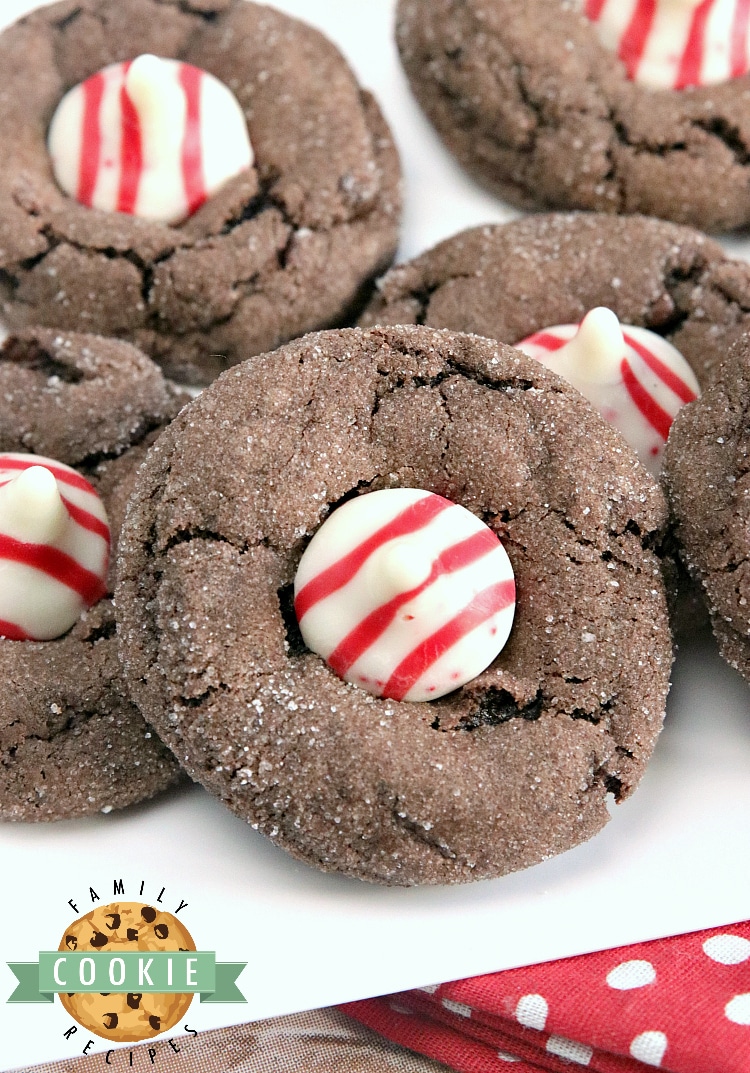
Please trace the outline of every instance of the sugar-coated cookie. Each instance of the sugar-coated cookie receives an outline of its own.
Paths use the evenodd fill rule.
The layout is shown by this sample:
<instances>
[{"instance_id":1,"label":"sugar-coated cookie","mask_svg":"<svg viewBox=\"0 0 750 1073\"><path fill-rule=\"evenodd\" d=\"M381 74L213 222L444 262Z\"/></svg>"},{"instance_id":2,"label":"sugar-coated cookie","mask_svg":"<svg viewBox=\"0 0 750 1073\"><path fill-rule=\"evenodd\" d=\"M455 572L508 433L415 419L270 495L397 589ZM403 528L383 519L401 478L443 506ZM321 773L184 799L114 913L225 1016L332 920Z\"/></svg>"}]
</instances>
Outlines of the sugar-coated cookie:
<instances>
[{"instance_id":1,"label":"sugar-coated cookie","mask_svg":"<svg viewBox=\"0 0 750 1073\"><path fill-rule=\"evenodd\" d=\"M673 425L666 451L666 480L684 562L703 588L709 607L713 629L725 659L750 681L750 580L746 566L750 555L750 440L748 418L750 410L750 337L746 336L734 346L717 382L697 401L684 409Z\"/></svg>"},{"instance_id":2,"label":"sugar-coated cookie","mask_svg":"<svg viewBox=\"0 0 750 1073\"><path fill-rule=\"evenodd\" d=\"M644 213L714 231L740 227L750 222L750 185L748 181L748 130L750 126L750 80L745 39L741 63L728 65L740 76L687 88L660 88L631 78L633 53L618 47L618 30L631 30L627 45L645 46L644 34L657 7L677 16L679 24L666 30L666 44L656 49L671 63L690 44L692 62L697 58L696 40L705 27L690 35L691 18L704 24L709 5L697 1L657 0L638 4L612 0L607 4L569 0L398 0L397 39L402 61L415 95L450 150L469 171L508 201L525 208L578 208L613 213ZM710 73L691 63L672 84L694 83ZM711 42L720 64L731 49ZM610 15L622 25L611 31L599 19ZM731 30L733 2L728 0L727 28ZM744 20L747 35L747 12L741 9L737 17Z\"/></svg>"},{"instance_id":3,"label":"sugar-coated cookie","mask_svg":"<svg viewBox=\"0 0 750 1073\"><path fill-rule=\"evenodd\" d=\"M662 723L672 650L659 562L651 548L665 524L666 506L658 484L578 393L531 358L490 340L416 326L317 333L228 371L180 414L152 447L139 474L121 540L117 597L122 658L134 696L191 774L241 816L296 856L323 869L388 884L464 882L524 868L589 838L607 821L607 795L624 798L636 787ZM327 515L355 496L387 488L420 488L466 507L500 538L513 566L517 588L514 624L501 654L477 678L432 703L383 699L344 681L302 641L295 614L292 582L303 552Z\"/></svg>"},{"instance_id":4,"label":"sugar-coated cookie","mask_svg":"<svg viewBox=\"0 0 750 1073\"><path fill-rule=\"evenodd\" d=\"M360 88L340 52L318 31L267 6L241 0L211 0L177 4L167 0L67 0L35 11L0 34L0 65L4 81L0 117L3 158L0 168L0 272L2 317L14 327L38 324L129 339L162 364L176 379L205 384L225 367L313 328L342 324L363 301L373 278L388 266L397 245L400 202L398 159L390 134L373 97ZM176 59L214 75L235 95L247 121L254 161L176 226L90 207L65 194L55 181L47 141L50 119L66 92L111 64L133 60L145 54ZM90 118L103 144L98 112Z\"/></svg>"},{"instance_id":5,"label":"sugar-coated cookie","mask_svg":"<svg viewBox=\"0 0 750 1073\"><path fill-rule=\"evenodd\" d=\"M750 329L750 265L728 257L716 242L694 229L643 216L614 217L599 213L551 213L531 216L508 224L477 227L448 238L412 260L393 267L379 282L377 291L361 318L360 324L419 324L482 335L513 345L553 325L579 322L598 305L611 309L623 324L639 326L661 335L684 356L703 388L710 383L732 344Z\"/></svg>"},{"instance_id":6,"label":"sugar-coated cookie","mask_svg":"<svg viewBox=\"0 0 750 1073\"><path fill-rule=\"evenodd\" d=\"M113 601L114 555L102 597L79 616L72 627L54 640L16 640L0 629L0 670L4 684L0 705L0 818L7 820L53 820L112 810L145 799L174 782L180 772L176 762L131 701L118 664ZM156 366L134 347L118 341L41 329L27 331L9 339L0 352L0 452L51 458L69 466L94 487L104 501L112 546L116 547L125 503L150 438L176 413L183 399L169 386ZM65 497L75 495L68 485Z\"/></svg>"}]
</instances>

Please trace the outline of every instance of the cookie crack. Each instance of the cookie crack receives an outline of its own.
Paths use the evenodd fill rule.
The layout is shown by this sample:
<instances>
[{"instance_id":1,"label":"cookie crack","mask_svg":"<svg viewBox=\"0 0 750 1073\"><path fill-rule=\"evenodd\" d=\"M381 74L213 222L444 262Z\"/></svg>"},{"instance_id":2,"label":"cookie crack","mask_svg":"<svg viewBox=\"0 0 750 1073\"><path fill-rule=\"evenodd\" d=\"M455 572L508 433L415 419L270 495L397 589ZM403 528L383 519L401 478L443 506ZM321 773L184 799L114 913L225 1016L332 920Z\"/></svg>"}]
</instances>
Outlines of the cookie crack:
<instances>
[{"instance_id":1,"label":"cookie crack","mask_svg":"<svg viewBox=\"0 0 750 1073\"><path fill-rule=\"evenodd\" d=\"M541 716L544 709L544 698L540 688L533 700L524 705L519 705L512 693L504 689L491 686L480 699L476 709L468 715L461 718L458 724L450 729L471 732L483 726L496 726L518 718L527 721L537 721ZM433 729L442 729L438 715L431 725Z\"/></svg>"},{"instance_id":2,"label":"cookie crack","mask_svg":"<svg viewBox=\"0 0 750 1073\"><path fill-rule=\"evenodd\" d=\"M200 526L178 529L161 546L162 552L169 551L184 544L199 540L226 544L243 553L254 547L265 545L269 546L266 539L255 542L246 541L240 544L228 538L217 531Z\"/></svg>"},{"instance_id":3,"label":"cookie crack","mask_svg":"<svg viewBox=\"0 0 750 1073\"><path fill-rule=\"evenodd\" d=\"M76 468L82 469L89 475L95 477L97 468L103 464L113 461L132 448L141 445L151 433L164 426L164 416L146 415L141 420L137 427L130 432L128 442L116 450L92 453L83 457L75 463Z\"/></svg>"},{"instance_id":4,"label":"cookie crack","mask_svg":"<svg viewBox=\"0 0 750 1073\"><path fill-rule=\"evenodd\" d=\"M38 339L22 339L12 336L5 345L3 351L3 359L24 367L48 380L52 379L69 384L77 384L85 380L94 381L97 374L93 371L86 372L71 364L67 364L52 355L49 350L40 343Z\"/></svg>"},{"instance_id":5,"label":"cookie crack","mask_svg":"<svg viewBox=\"0 0 750 1073\"><path fill-rule=\"evenodd\" d=\"M83 11L82 7L77 7L67 15L56 21L52 24L55 31L64 31L69 26L73 24L81 15Z\"/></svg>"},{"instance_id":6,"label":"cookie crack","mask_svg":"<svg viewBox=\"0 0 750 1073\"><path fill-rule=\"evenodd\" d=\"M458 856L448 845L445 841L430 833L429 828L425 828L424 824L410 817L406 811L400 807L397 797L391 808L390 814L394 827L401 830L409 836L412 840L420 843L435 851L444 859L457 860Z\"/></svg>"}]
</instances>

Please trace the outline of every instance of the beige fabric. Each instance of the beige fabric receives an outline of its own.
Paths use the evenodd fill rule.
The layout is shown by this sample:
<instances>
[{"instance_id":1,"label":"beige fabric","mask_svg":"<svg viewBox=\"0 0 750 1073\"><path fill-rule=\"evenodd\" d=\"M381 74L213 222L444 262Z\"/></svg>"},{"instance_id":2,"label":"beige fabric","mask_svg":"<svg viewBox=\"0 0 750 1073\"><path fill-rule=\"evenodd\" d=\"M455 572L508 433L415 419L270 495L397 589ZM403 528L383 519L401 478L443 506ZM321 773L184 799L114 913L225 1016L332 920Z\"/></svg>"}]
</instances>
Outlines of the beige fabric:
<instances>
[{"instance_id":1,"label":"beige fabric","mask_svg":"<svg viewBox=\"0 0 750 1073\"><path fill-rule=\"evenodd\" d=\"M148 1044L133 1046L130 1065L131 1048L114 1051L107 1067L103 1053L25 1068L25 1073L129 1073L151 1069L179 1073L445 1073L446 1067L390 1043L334 1009L326 1009L266 1020L255 1023L200 1033L196 1036L178 1036ZM148 1052L150 1047L156 1051L152 1065Z\"/></svg>"}]
</instances>

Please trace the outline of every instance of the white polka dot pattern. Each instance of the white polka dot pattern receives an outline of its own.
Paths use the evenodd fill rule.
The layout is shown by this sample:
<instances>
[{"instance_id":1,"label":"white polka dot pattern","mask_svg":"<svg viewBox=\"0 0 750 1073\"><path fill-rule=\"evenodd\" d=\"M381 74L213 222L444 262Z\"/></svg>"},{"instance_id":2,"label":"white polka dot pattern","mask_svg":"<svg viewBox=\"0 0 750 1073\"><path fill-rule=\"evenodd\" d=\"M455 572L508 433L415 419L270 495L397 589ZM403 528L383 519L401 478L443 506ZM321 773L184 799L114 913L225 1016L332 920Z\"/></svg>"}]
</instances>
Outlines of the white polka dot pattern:
<instances>
[{"instance_id":1,"label":"white polka dot pattern","mask_svg":"<svg viewBox=\"0 0 750 1073\"><path fill-rule=\"evenodd\" d=\"M368 1000L344 1008L381 1033L462 1073L518 1068L563 1073L585 1068L602 1073L635 1073L653 1067L677 1073L750 1073L750 920L733 925L505 971L441 985L438 996L416 991L390 997L411 1007L415 1016L397 1019L388 1007L388 998Z\"/></svg>"},{"instance_id":2,"label":"white polka dot pattern","mask_svg":"<svg viewBox=\"0 0 750 1073\"><path fill-rule=\"evenodd\" d=\"M471 1007L464 1004L452 1001L446 998L442 998L442 1003L445 1008L451 1012L460 1016L467 1018L471 1016Z\"/></svg>"},{"instance_id":3,"label":"white polka dot pattern","mask_svg":"<svg viewBox=\"0 0 750 1073\"><path fill-rule=\"evenodd\" d=\"M584 1044L558 1036L551 1035L547 1041L546 1048L548 1052L571 1062L581 1065L588 1065L593 1055L593 1048Z\"/></svg>"},{"instance_id":4,"label":"white polka dot pattern","mask_svg":"<svg viewBox=\"0 0 750 1073\"><path fill-rule=\"evenodd\" d=\"M725 933L708 938L703 944L703 950L711 960L724 965L736 965L750 959L750 941L740 936Z\"/></svg>"},{"instance_id":5,"label":"white polka dot pattern","mask_svg":"<svg viewBox=\"0 0 750 1073\"><path fill-rule=\"evenodd\" d=\"M668 1042L666 1035L660 1031L644 1031L634 1038L629 1048L631 1056L647 1065L659 1067L667 1050Z\"/></svg>"},{"instance_id":6,"label":"white polka dot pattern","mask_svg":"<svg viewBox=\"0 0 750 1073\"><path fill-rule=\"evenodd\" d=\"M523 1026L539 1030L544 1030L549 1010L547 1002L544 997L538 994L528 994L521 997L516 1005L515 1014L517 1021Z\"/></svg>"},{"instance_id":7,"label":"white polka dot pattern","mask_svg":"<svg viewBox=\"0 0 750 1073\"><path fill-rule=\"evenodd\" d=\"M631 960L619 964L607 974L606 981L609 987L619 990L628 990L649 985L656 979L656 971L650 962L643 960Z\"/></svg>"},{"instance_id":8,"label":"white polka dot pattern","mask_svg":"<svg viewBox=\"0 0 750 1073\"><path fill-rule=\"evenodd\" d=\"M728 1020L736 1024L750 1026L750 993L743 993L735 996L725 1007L725 1014Z\"/></svg>"}]
</instances>

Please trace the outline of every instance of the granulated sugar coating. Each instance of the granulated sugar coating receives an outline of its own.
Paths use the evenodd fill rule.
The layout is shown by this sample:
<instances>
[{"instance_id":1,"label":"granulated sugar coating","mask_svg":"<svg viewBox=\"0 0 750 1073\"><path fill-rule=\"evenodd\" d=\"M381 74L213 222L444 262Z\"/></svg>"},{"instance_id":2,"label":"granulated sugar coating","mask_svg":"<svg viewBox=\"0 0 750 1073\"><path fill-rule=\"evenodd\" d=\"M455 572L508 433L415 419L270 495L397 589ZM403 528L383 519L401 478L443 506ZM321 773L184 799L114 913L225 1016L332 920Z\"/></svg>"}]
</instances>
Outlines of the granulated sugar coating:
<instances>
[{"instance_id":1,"label":"granulated sugar coating","mask_svg":"<svg viewBox=\"0 0 750 1073\"><path fill-rule=\"evenodd\" d=\"M509 224L479 227L455 235L409 262L394 267L380 280L377 292L361 318L361 325L421 323L434 327L481 334L514 345L531 334L556 324L579 322L596 305L613 309L622 323L645 327L665 337L683 354L704 388L710 381L733 343L750 328L750 264L728 258L718 244L691 228L644 217L613 217L598 213L539 214Z\"/></svg>"},{"instance_id":2,"label":"granulated sugar coating","mask_svg":"<svg viewBox=\"0 0 750 1073\"><path fill-rule=\"evenodd\" d=\"M468 170L507 200L524 208L582 208L611 213L644 213L715 231L744 226L750 221L750 194L748 152L750 121L750 79L747 75L721 84L683 90L656 90L631 82L616 54L601 44L596 28L583 14L577 0L400 0L397 11L397 38L402 61L416 97L448 147Z\"/></svg>"},{"instance_id":3,"label":"granulated sugar coating","mask_svg":"<svg viewBox=\"0 0 750 1073\"><path fill-rule=\"evenodd\" d=\"M176 780L179 767L129 698L118 664L113 601L114 562L110 563L109 595L97 603L62 638L40 642L0 639L0 672L4 686L0 700L0 818L7 820L53 820L120 808L151 796ZM93 484L106 503L114 549L135 473L155 432L177 412L184 399L169 388L156 365L130 345L89 335L32 330L10 338L0 353L0 451L45 455L74 467Z\"/></svg>"},{"instance_id":4,"label":"granulated sugar coating","mask_svg":"<svg viewBox=\"0 0 750 1073\"><path fill-rule=\"evenodd\" d=\"M641 777L662 722L671 658L663 584L654 547L665 522L666 506L660 488L579 394L531 359L486 339L417 327L317 333L228 371L180 414L154 445L138 477L122 537L117 600L126 673L136 699L190 772L227 805L291 853L317 867L387 884L452 883L495 876L536 863L592 836L607 822L606 796L626 797ZM301 554L322 520L339 503L364 491L407 486L431 490L472 510L499 535L511 559L518 588L516 618L508 644L488 670L456 692L429 704L382 700L344 682L302 644L292 607L292 582Z\"/></svg>"},{"instance_id":5,"label":"granulated sugar coating","mask_svg":"<svg viewBox=\"0 0 750 1073\"><path fill-rule=\"evenodd\" d=\"M750 580L747 567L750 553L750 340L746 335L729 354L719 381L697 401L686 408L672 427L666 453L666 481L685 563L693 576L702 583L710 609L713 629L725 659L750 681Z\"/></svg>"},{"instance_id":6,"label":"granulated sugar coating","mask_svg":"<svg viewBox=\"0 0 750 1073\"><path fill-rule=\"evenodd\" d=\"M345 322L365 298L370 283L390 262L397 246L400 205L398 159L389 131L374 99L360 88L340 52L315 29L263 5L241 0L204 0L182 3L163 0L67 0L33 12L0 34L0 69L3 73L0 124L3 153L0 175L0 303L3 321L14 326L42 324L127 338L160 362L170 374L185 382L206 383L241 357L268 350L305 331ZM65 196L54 181L46 145L47 126L63 93L107 64L132 59L143 52L176 58L209 71L231 88L245 113L255 154L255 167L234 179L181 225L173 228L124 214L92 210Z\"/></svg>"}]
</instances>

